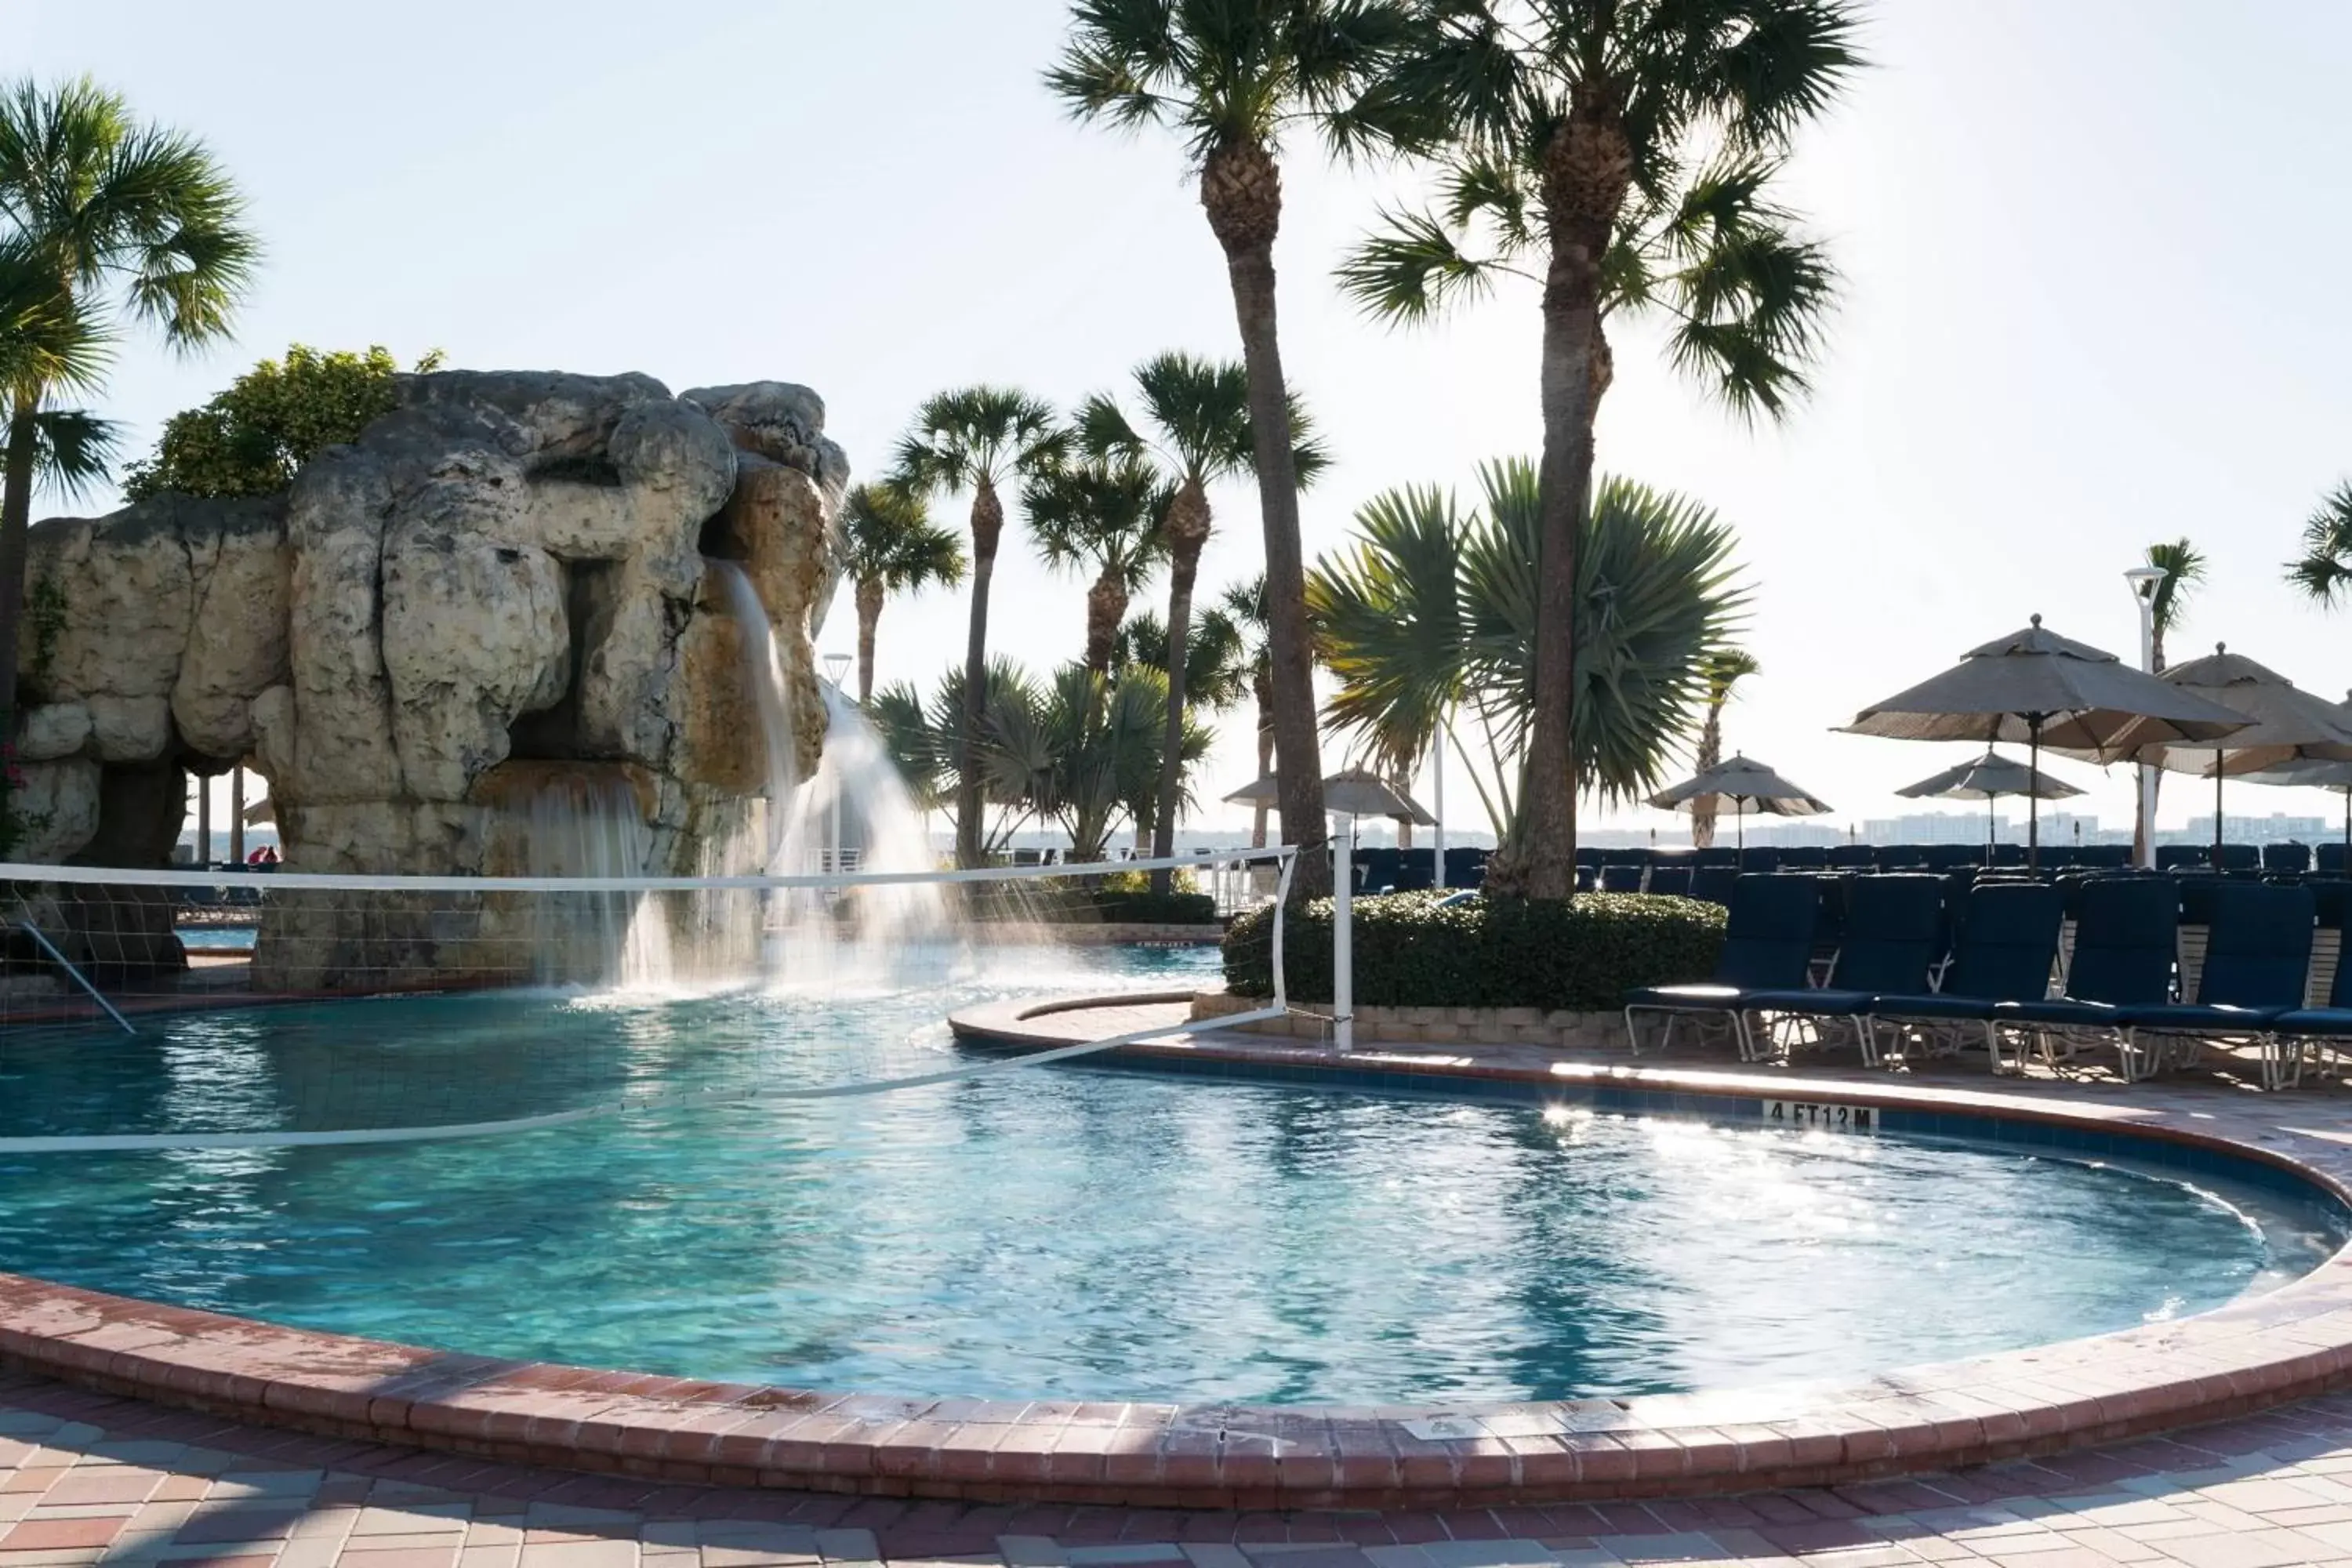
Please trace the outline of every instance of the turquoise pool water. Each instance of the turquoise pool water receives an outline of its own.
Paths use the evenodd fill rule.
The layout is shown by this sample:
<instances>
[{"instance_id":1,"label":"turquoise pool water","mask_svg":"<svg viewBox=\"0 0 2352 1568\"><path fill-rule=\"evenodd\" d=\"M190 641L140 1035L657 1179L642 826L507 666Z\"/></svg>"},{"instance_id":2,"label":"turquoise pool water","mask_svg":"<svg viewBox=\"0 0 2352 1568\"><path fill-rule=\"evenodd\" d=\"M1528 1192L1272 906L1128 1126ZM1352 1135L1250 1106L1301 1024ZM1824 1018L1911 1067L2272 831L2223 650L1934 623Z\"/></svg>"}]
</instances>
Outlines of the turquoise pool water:
<instances>
[{"instance_id":1,"label":"turquoise pool water","mask_svg":"<svg viewBox=\"0 0 2352 1568\"><path fill-rule=\"evenodd\" d=\"M940 1021L948 1008L992 995L1186 983L1213 965L1211 953L994 954L984 980L624 1006L541 996L389 1000L182 1016L130 1039L91 1029L14 1033L0 1044L0 1135L467 1121L636 1100L635 1109L548 1131L465 1141L258 1151L0 1154L0 1268L194 1306L426 1344L722 1378L927 1394L1358 1403L1614 1394L1872 1373L2190 1313L2303 1271L2336 1244L2332 1219L2289 1198L1991 1147L1787 1132L1076 1068L1025 1069L884 1098L800 1101L736 1098L757 1088L847 1081L963 1060Z\"/></svg>"}]
</instances>

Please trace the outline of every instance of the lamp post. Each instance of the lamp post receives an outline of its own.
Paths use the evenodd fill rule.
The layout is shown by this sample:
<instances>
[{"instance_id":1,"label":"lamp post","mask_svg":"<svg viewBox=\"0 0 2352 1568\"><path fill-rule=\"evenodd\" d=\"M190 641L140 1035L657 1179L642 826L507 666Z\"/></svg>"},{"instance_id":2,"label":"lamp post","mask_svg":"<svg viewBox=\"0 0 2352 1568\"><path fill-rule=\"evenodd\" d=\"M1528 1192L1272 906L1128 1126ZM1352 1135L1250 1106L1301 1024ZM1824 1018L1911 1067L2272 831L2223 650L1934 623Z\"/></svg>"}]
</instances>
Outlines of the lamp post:
<instances>
[{"instance_id":1,"label":"lamp post","mask_svg":"<svg viewBox=\"0 0 2352 1568\"><path fill-rule=\"evenodd\" d=\"M2138 606L2141 641L2140 667L2145 672L2155 675L2155 595L2167 573L2161 568L2146 564L2128 569L2123 574ZM2156 770L2143 762L2137 768L2135 858L2143 869L2154 867L2155 847Z\"/></svg>"},{"instance_id":2,"label":"lamp post","mask_svg":"<svg viewBox=\"0 0 2352 1568\"><path fill-rule=\"evenodd\" d=\"M1354 1020L1352 1000L1352 890L1358 817L1351 813L1339 813L1334 884L1334 1038L1337 1050L1344 1055L1352 1049Z\"/></svg>"},{"instance_id":3,"label":"lamp post","mask_svg":"<svg viewBox=\"0 0 2352 1568\"><path fill-rule=\"evenodd\" d=\"M828 804L830 859L825 870L837 874L842 870L841 815L840 804L841 782L837 770L834 776ZM826 668L836 705L846 700L840 684L852 660L852 655L835 650L822 657Z\"/></svg>"}]
</instances>

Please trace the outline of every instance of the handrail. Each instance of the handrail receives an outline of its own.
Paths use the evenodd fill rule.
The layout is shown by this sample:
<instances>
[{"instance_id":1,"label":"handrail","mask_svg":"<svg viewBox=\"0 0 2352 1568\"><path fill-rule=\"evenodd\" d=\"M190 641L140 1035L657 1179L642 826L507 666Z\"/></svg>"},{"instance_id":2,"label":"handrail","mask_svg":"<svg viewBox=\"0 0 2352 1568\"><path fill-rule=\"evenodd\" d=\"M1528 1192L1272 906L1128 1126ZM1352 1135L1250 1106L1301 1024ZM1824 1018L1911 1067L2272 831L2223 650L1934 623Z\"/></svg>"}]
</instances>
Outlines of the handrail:
<instances>
[{"instance_id":1,"label":"handrail","mask_svg":"<svg viewBox=\"0 0 2352 1568\"><path fill-rule=\"evenodd\" d=\"M136 1035L135 1027L57 947L37 926L28 921L20 922L22 928L47 953L52 961L76 982L118 1025L127 1034Z\"/></svg>"}]
</instances>

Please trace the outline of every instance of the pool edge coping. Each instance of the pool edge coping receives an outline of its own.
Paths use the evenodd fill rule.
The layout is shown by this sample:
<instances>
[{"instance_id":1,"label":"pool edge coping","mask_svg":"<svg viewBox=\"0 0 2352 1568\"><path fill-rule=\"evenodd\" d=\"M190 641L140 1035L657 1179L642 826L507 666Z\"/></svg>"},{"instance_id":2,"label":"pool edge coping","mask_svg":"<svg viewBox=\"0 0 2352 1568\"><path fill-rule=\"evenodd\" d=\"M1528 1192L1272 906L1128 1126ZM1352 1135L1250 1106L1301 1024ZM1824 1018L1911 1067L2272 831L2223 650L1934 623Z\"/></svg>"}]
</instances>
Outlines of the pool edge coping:
<instances>
[{"instance_id":1,"label":"pool edge coping","mask_svg":"<svg viewBox=\"0 0 2352 1568\"><path fill-rule=\"evenodd\" d=\"M1027 1500L1229 1509L1447 1507L1719 1494L1883 1479L2108 1443L2222 1419L2352 1384L2352 1250L2279 1289L2186 1319L1840 1384L1779 1384L1724 1392L1559 1402L1339 1407L995 1401L835 1394L507 1360L307 1331L0 1274L0 1364L131 1397L323 1435L664 1480L989 1501ZM1752 1069L1553 1063L1547 1069L1383 1048L1348 1057L1274 1037L1190 1034L1119 1051L1130 1063L1394 1076L1443 1090L1448 1083L1583 1090L1622 1085L1676 1096L1843 1103L2042 1122L2193 1147L2286 1171L2352 1206L2352 1137L2288 1152L2273 1116L2231 1112L2192 1124L2143 1106L2090 1107L1931 1086L1821 1079L1771 1082ZM960 1041L984 1048L1030 1049L1071 1037L1022 1026L1024 1019L1176 998L1156 993L984 1005L950 1019Z\"/></svg>"}]
</instances>

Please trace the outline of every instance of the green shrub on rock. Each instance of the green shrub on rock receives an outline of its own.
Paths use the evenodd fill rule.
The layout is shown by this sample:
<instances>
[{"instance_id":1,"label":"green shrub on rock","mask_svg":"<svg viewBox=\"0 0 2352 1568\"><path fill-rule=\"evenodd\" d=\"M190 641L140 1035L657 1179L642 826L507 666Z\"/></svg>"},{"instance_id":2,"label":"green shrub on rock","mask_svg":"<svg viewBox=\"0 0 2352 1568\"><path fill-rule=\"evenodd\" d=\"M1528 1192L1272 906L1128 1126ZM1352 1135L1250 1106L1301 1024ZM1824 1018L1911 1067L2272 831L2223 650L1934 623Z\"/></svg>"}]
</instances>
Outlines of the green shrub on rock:
<instances>
[{"instance_id":1,"label":"green shrub on rock","mask_svg":"<svg viewBox=\"0 0 2352 1568\"><path fill-rule=\"evenodd\" d=\"M1361 1006L1537 1007L1547 1010L1595 1011L1617 1009L1630 987L1704 980L1711 973L1724 936L1725 910L1711 903L1669 896L1594 893L1570 901L1474 900L1442 907L1433 894L1401 894L1358 899L1353 906L1354 1001ZM1332 900L1325 898L1290 910L1285 938L1288 996L1297 1003L1327 1003L1332 998ZM1264 996L1272 993L1269 910L1260 910L1236 920L1223 942L1226 986L1234 993Z\"/></svg>"}]
</instances>

